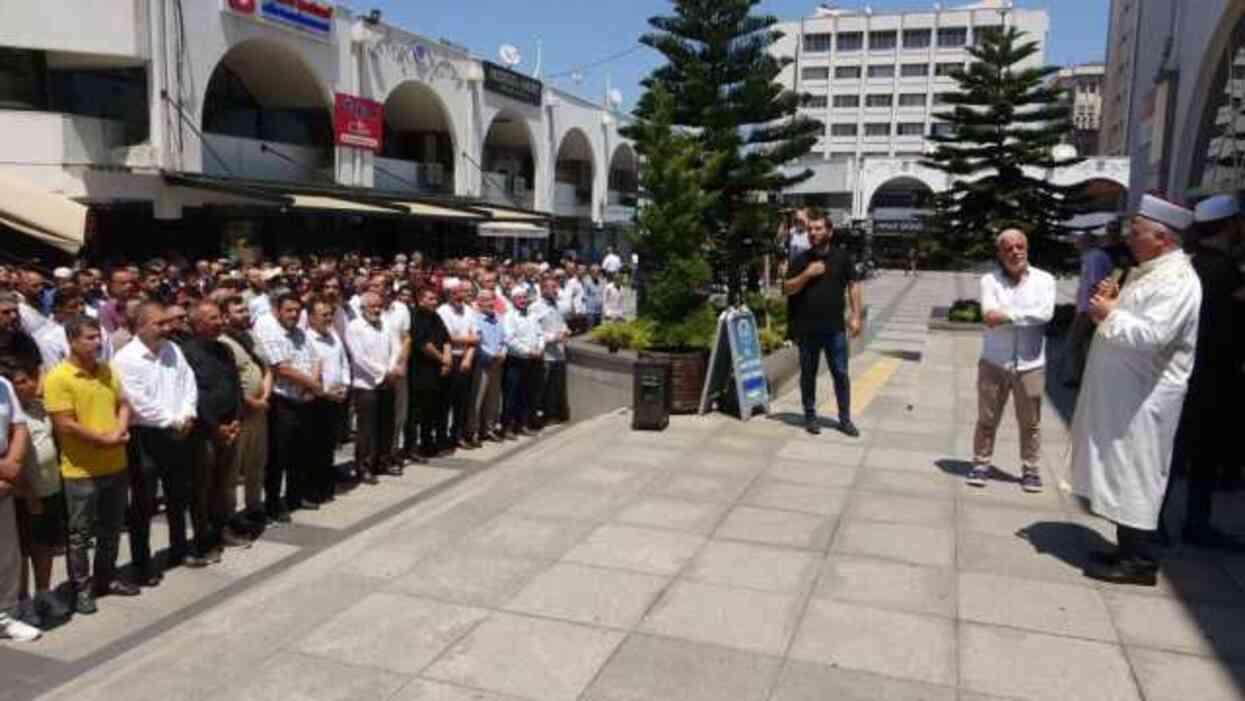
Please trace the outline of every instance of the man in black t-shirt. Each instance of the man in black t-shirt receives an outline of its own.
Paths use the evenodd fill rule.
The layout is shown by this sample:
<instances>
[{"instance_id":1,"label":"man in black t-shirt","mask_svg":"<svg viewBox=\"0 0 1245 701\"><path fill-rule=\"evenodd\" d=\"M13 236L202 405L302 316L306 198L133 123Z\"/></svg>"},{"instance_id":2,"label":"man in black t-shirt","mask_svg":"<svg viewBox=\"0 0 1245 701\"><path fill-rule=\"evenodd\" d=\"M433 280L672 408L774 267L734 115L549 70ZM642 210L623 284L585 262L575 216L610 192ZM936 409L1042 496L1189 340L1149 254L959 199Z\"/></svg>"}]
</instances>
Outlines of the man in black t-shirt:
<instances>
[{"instance_id":1,"label":"man in black t-shirt","mask_svg":"<svg viewBox=\"0 0 1245 701\"><path fill-rule=\"evenodd\" d=\"M831 371L839 413L839 430L849 436L856 437L860 433L851 420L848 366L849 345L848 334L855 338L861 331L862 293L859 270L849 253L842 247L830 246L833 230L824 213L815 210L808 215L811 249L795 257L791 262L783 288L790 301L789 325L800 350L800 386L806 429L811 435L821 433L816 412L816 382L820 355L824 352ZM845 323L845 306L850 306L850 315Z\"/></svg>"}]
</instances>

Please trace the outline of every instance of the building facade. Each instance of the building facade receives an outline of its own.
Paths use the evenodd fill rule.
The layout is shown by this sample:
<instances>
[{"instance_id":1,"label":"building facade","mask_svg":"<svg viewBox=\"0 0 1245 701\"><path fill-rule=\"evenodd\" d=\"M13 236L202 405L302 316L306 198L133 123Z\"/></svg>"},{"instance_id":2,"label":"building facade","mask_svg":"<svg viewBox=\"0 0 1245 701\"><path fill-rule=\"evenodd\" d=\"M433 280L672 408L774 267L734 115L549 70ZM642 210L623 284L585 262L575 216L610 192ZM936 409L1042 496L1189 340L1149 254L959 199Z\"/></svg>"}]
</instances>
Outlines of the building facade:
<instances>
[{"instance_id":1,"label":"building facade","mask_svg":"<svg viewBox=\"0 0 1245 701\"><path fill-rule=\"evenodd\" d=\"M1136 7L1139 44L1128 92L1132 117L1128 125L1128 152L1133 162L1131 196L1134 205L1142 191L1159 190L1176 199L1191 201L1211 194L1245 190L1245 71L1245 0L1203 0L1193 3L1171 0L1147 0Z\"/></svg>"},{"instance_id":2,"label":"building facade","mask_svg":"<svg viewBox=\"0 0 1245 701\"><path fill-rule=\"evenodd\" d=\"M1143 0L1111 0L1107 47L1099 153L1110 156L1125 156L1129 154L1133 102L1132 91L1138 52L1149 40L1140 30Z\"/></svg>"},{"instance_id":3,"label":"building facade","mask_svg":"<svg viewBox=\"0 0 1245 701\"><path fill-rule=\"evenodd\" d=\"M1065 67L1054 75L1054 85L1065 91L1074 131L1068 140L1082 156L1093 156L1099 153L1100 132L1102 121L1103 87L1105 68L1104 64L1087 64Z\"/></svg>"},{"instance_id":4,"label":"building facade","mask_svg":"<svg viewBox=\"0 0 1245 701\"><path fill-rule=\"evenodd\" d=\"M409 215L389 224L398 232L470 223L487 236L540 239L559 230L574 232L571 244L589 254L633 218L639 159L618 130L624 116L474 56L463 49L321 0L118 0L111 2L48 0L37 3L5 3L0 30L0 135L5 155L0 174L92 207L103 222L122 209L134 220L148 213L154 229L169 229L208 210L234 213L215 222L224 230L245 229L236 213L265 205L234 185L287 195L278 208L348 211L353 219L393 212ZM337 195L376 199L360 208L333 204ZM324 190L328 200L306 200L306 189Z\"/></svg>"},{"instance_id":5,"label":"building facade","mask_svg":"<svg viewBox=\"0 0 1245 701\"><path fill-rule=\"evenodd\" d=\"M943 95L957 88L950 72L965 68L971 58L967 50L990 32L1016 25L1039 43L1039 51L1027 60L1025 66L1043 66L1049 21L1045 10L1014 9L1001 0L988 0L973 4L906 11L872 12L867 9L820 9L812 16L777 26L785 35L774 47L775 52L795 59L779 78L785 87L809 95L801 111L825 124L825 132L813 151L798 168L811 168L816 175L787 193L829 208L839 219L862 218L877 205L888 209L917 207L929 186L924 169L909 170L910 179L899 178L883 192L881 202L871 203L874 193L868 191L870 161L913 162L925 154L926 136L945 128L936 117Z\"/></svg>"}]
</instances>

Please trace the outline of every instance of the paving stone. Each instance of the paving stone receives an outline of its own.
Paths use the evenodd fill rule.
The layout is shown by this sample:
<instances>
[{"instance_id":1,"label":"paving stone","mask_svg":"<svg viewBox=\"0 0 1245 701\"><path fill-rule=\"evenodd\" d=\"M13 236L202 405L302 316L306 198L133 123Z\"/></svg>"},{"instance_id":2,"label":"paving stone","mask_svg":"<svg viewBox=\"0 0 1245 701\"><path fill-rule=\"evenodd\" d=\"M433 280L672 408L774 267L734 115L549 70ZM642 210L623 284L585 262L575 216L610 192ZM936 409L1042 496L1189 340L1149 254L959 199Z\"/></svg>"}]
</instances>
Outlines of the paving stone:
<instances>
[{"instance_id":1,"label":"paving stone","mask_svg":"<svg viewBox=\"0 0 1245 701\"><path fill-rule=\"evenodd\" d=\"M960 625L960 685L977 692L1042 701L1141 701L1122 650L1116 645L1005 628L966 623Z\"/></svg>"},{"instance_id":2,"label":"paving stone","mask_svg":"<svg viewBox=\"0 0 1245 701\"><path fill-rule=\"evenodd\" d=\"M791 657L811 662L943 685L954 685L956 678L956 647L954 622L946 619L864 607L822 599L812 599L790 651Z\"/></svg>"},{"instance_id":3,"label":"paving stone","mask_svg":"<svg viewBox=\"0 0 1245 701\"><path fill-rule=\"evenodd\" d=\"M949 567L953 564L955 539L952 530L929 527L853 520L847 520L841 525L832 550L837 553L846 553L941 567Z\"/></svg>"},{"instance_id":4,"label":"paving stone","mask_svg":"<svg viewBox=\"0 0 1245 701\"><path fill-rule=\"evenodd\" d=\"M846 488L851 486L856 479L858 468L815 463L805 461L780 459L775 461L765 474L767 478L796 483L807 484L830 488Z\"/></svg>"},{"instance_id":5,"label":"paving stone","mask_svg":"<svg viewBox=\"0 0 1245 701\"><path fill-rule=\"evenodd\" d=\"M420 561L446 544L450 539L448 535L439 531L425 529L414 533L403 532L390 537L363 550L352 559L352 568L357 575L381 579L385 579L399 576L409 571Z\"/></svg>"},{"instance_id":6,"label":"paving stone","mask_svg":"<svg viewBox=\"0 0 1245 701\"><path fill-rule=\"evenodd\" d=\"M423 673L425 677L490 691L549 701L572 701L579 696L623 639L624 633L580 625L502 613L497 613L479 625Z\"/></svg>"},{"instance_id":7,"label":"paving stone","mask_svg":"<svg viewBox=\"0 0 1245 701\"><path fill-rule=\"evenodd\" d=\"M954 504L949 501L871 492L857 492L852 499L848 511L848 519L950 528L954 521Z\"/></svg>"},{"instance_id":8,"label":"paving stone","mask_svg":"<svg viewBox=\"0 0 1245 701\"><path fill-rule=\"evenodd\" d=\"M891 561L832 554L826 562L814 596L881 608L901 610L916 613L952 617L956 616L955 576L953 570Z\"/></svg>"},{"instance_id":9,"label":"paving stone","mask_svg":"<svg viewBox=\"0 0 1245 701\"><path fill-rule=\"evenodd\" d=\"M386 701L525 701L519 697L508 695L503 695L440 682L436 682L420 679L415 679Z\"/></svg>"},{"instance_id":10,"label":"paving stone","mask_svg":"<svg viewBox=\"0 0 1245 701\"><path fill-rule=\"evenodd\" d=\"M705 449L719 453L735 453L735 460L721 463L721 467L746 472L749 468L749 458L753 466L778 450L790 436L781 434L762 437L755 435L750 436L733 433L716 435L703 445Z\"/></svg>"},{"instance_id":11,"label":"paving stone","mask_svg":"<svg viewBox=\"0 0 1245 701\"><path fill-rule=\"evenodd\" d=\"M697 501L649 495L639 495L628 504L615 513L613 520L620 523L683 531L705 535L713 531L724 512L728 509L728 505L719 503Z\"/></svg>"},{"instance_id":12,"label":"paving stone","mask_svg":"<svg viewBox=\"0 0 1245 701\"><path fill-rule=\"evenodd\" d=\"M1245 679L1245 665L1229 665L1219 660L1142 648L1128 648L1127 653L1145 698L1150 701L1237 701L1242 698L1242 679Z\"/></svg>"},{"instance_id":13,"label":"paving stone","mask_svg":"<svg viewBox=\"0 0 1245 701\"><path fill-rule=\"evenodd\" d=\"M511 509L512 513L549 518L579 521L597 521L605 519L617 505L618 495L609 490L593 490L561 488L543 489L520 501Z\"/></svg>"},{"instance_id":14,"label":"paving stone","mask_svg":"<svg viewBox=\"0 0 1245 701\"><path fill-rule=\"evenodd\" d=\"M964 480L959 480L960 499L965 503L990 503L1012 505L1026 509L1056 511L1061 510L1062 504L1057 491L1057 483L1048 472L1043 474L1046 490L1037 494L1024 492L1018 483L1019 475L1018 471L1012 477L1018 481L1012 482L990 481L985 488L968 485Z\"/></svg>"},{"instance_id":15,"label":"paving stone","mask_svg":"<svg viewBox=\"0 0 1245 701\"><path fill-rule=\"evenodd\" d=\"M593 465L573 472L563 479L562 483L573 488L597 488L608 489L616 493L633 493L637 491L657 476L660 472L629 465Z\"/></svg>"},{"instance_id":16,"label":"paving stone","mask_svg":"<svg viewBox=\"0 0 1245 701\"><path fill-rule=\"evenodd\" d=\"M944 475L890 470L874 468L863 469L855 485L858 490L904 494L926 497L950 499L954 496L955 485L953 481Z\"/></svg>"},{"instance_id":17,"label":"paving stone","mask_svg":"<svg viewBox=\"0 0 1245 701\"><path fill-rule=\"evenodd\" d=\"M735 701L764 701L780 665L780 660L715 645L643 635L632 635L622 645L606 665L583 697L584 701L720 701L724 699Z\"/></svg>"},{"instance_id":18,"label":"paving stone","mask_svg":"<svg viewBox=\"0 0 1245 701\"><path fill-rule=\"evenodd\" d=\"M864 446L837 443L828 441L821 441L793 440L784 445L778 452L777 457L790 460L803 460L817 463L852 467L859 466L864 456L865 450Z\"/></svg>"},{"instance_id":19,"label":"paving stone","mask_svg":"<svg viewBox=\"0 0 1245 701\"><path fill-rule=\"evenodd\" d=\"M651 633L708 643L770 655L779 655L785 650L794 628L799 599L789 595L733 588L682 580L666 592L641 623L640 629Z\"/></svg>"},{"instance_id":20,"label":"paving stone","mask_svg":"<svg viewBox=\"0 0 1245 701\"><path fill-rule=\"evenodd\" d=\"M847 491L842 489L824 488L811 485L780 481L766 478L755 482L741 500L743 504L829 516L838 515L843 509L847 501Z\"/></svg>"},{"instance_id":21,"label":"paving stone","mask_svg":"<svg viewBox=\"0 0 1245 701\"><path fill-rule=\"evenodd\" d=\"M952 687L931 685L846 669L832 667L791 659L785 666L770 701L904 701L957 701L956 689Z\"/></svg>"},{"instance_id":22,"label":"paving stone","mask_svg":"<svg viewBox=\"0 0 1245 701\"><path fill-rule=\"evenodd\" d=\"M975 622L1023 628L1047 633L1115 642L1117 638L1106 606L1098 592L1089 586L1033 581L980 573L964 573L958 578L959 617Z\"/></svg>"},{"instance_id":23,"label":"paving stone","mask_svg":"<svg viewBox=\"0 0 1245 701\"><path fill-rule=\"evenodd\" d=\"M1039 523L1059 523L1068 521L1068 516L1058 511L1043 511L991 503L964 501L959 503L959 515L957 524L960 529L1005 537L1015 536L1026 528Z\"/></svg>"},{"instance_id":24,"label":"paving stone","mask_svg":"<svg viewBox=\"0 0 1245 701\"><path fill-rule=\"evenodd\" d=\"M1102 592L1121 639L1126 645L1150 647L1194 654L1214 656L1224 659L1245 659L1245 608L1185 602L1168 598L1136 595L1113 589Z\"/></svg>"},{"instance_id":25,"label":"paving stone","mask_svg":"<svg viewBox=\"0 0 1245 701\"><path fill-rule=\"evenodd\" d=\"M496 554L465 551L452 547L436 554L423 561L407 575L390 583L389 591L427 597L444 601L488 607L498 607L508 600L534 576L549 565L549 561L504 556Z\"/></svg>"},{"instance_id":26,"label":"paving stone","mask_svg":"<svg viewBox=\"0 0 1245 701\"><path fill-rule=\"evenodd\" d=\"M714 534L714 538L738 540L779 545L818 551L824 551L830 541L835 524L835 519L811 514L743 506L737 506L730 512Z\"/></svg>"},{"instance_id":27,"label":"paving stone","mask_svg":"<svg viewBox=\"0 0 1245 701\"><path fill-rule=\"evenodd\" d=\"M481 527L462 542L462 548L498 552L515 556L537 559L557 559L574 546L594 525L588 522L575 522L525 516L516 514L503 514Z\"/></svg>"},{"instance_id":28,"label":"paving stone","mask_svg":"<svg viewBox=\"0 0 1245 701\"><path fill-rule=\"evenodd\" d=\"M667 468L678 464L686 457L686 452L681 449L660 448L645 446L628 446L626 450L618 450L610 452L610 460L614 462L638 465L651 468Z\"/></svg>"},{"instance_id":29,"label":"paving stone","mask_svg":"<svg viewBox=\"0 0 1245 701\"><path fill-rule=\"evenodd\" d=\"M612 524L599 527L588 536L583 543L567 554L564 559L570 562L665 575L673 574L682 568L705 542L705 538L690 534Z\"/></svg>"},{"instance_id":30,"label":"paving stone","mask_svg":"<svg viewBox=\"0 0 1245 701\"><path fill-rule=\"evenodd\" d=\"M367 597L330 619L297 644L297 649L303 653L356 665L381 668L400 673L416 675L453 642L489 614L485 610L395 594L377 593Z\"/></svg>"},{"instance_id":31,"label":"paving stone","mask_svg":"<svg viewBox=\"0 0 1245 701\"><path fill-rule=\"evenodd\" d=\"M636 624L668 581L665 577L565 563L559 563L532 579L504 608L514 612L557 618L599 626L628 629Z\"/></svg>"},{"instance_id":32,"label":"paving stone","mask_svg":"<svg viewBox=\"0 0 1245 701\"><path fill-rule=\"evenodd\" d=\"M263 662L256 673L243 681L215 694L210 698L220 700L267 701L273 699L313 698L328 701L387 698L407 683L408 678L401 675L288 652L281 652Z\"/></svg>"},{"instance_id":33,"label":"paving stone","mask_svg":"<svg viewBox=\"0 0 1245 701\"><path fill-rule=\"evenodd\" d=\"M816 576L819 559L814 554L802 551L726 541L710 541L683 574L684 578L735 587L794 594L804 590Z\"/></svg>"},{"instance_id":34,"label":"paving stone","mask_svg":"<svg viewBox=\"0 0 1245 701\"><path fill-rule=\"evenodd\" d=\"M1017 536L996 536L987 534L961 531L957 535L957 569L968 572L982 572L1023 579L1034 579L1083 585L1087 582L1082 572L1087 557L1088 549L1081 535L1070 536L1048 550L1041 549L1025 539Z\"/></svg>"},{"instance_id":35,"label":"paving stone","mask_svg":"<svg viewBox=\"0 0 1245 701\"><path fill-rule=\"evenodd\" d=\"M751 478L747 476L685 470L674 470L657 478L651 483L646 491L652 494L669 497L728 503L736 501L747 488Z\"/></svg>"}]
</instances>

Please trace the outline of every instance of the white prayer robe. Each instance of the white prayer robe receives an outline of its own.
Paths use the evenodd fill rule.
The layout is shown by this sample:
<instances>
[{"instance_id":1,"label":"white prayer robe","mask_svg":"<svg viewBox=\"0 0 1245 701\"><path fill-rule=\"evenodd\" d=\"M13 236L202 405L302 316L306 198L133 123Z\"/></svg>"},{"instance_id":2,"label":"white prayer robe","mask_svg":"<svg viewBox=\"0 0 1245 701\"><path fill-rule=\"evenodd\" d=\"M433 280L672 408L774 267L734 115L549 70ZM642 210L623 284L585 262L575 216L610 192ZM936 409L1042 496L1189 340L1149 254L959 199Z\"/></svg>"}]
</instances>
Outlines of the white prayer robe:
<instances>
[{"instance_id":1,"label":"white prayer robe","mask_svg":"<svg viewBox=\"0 0 1245 701\"><path fill-rule=\"evenodd\" d=\"M1070 470L1075 494L1089 499L1091 511L1115 523L1142 530L1155 530L1168 480L1175 435L1193 363L1202 290L1199 280L1185 253L1176 250L1142 264L1133 273L1122 290L1117 308L1098 326L1087 360L1084 378L1073 421Z\"/></svg>"}]
</instances>

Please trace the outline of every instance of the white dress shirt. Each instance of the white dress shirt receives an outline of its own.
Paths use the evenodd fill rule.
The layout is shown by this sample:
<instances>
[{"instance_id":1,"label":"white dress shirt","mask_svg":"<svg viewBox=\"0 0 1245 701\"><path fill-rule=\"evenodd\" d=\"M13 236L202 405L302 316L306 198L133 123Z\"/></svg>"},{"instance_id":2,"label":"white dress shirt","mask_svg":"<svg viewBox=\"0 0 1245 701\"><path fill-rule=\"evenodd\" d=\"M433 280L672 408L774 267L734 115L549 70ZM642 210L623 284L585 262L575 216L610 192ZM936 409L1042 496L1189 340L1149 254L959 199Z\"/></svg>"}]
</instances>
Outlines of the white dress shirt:
<instances>
[{"instance_id":1,"label":"white dress shirt","mask_svg":"<svg viewBox=\"0 0 1245 701\"><path fill-rule=\"evenodd\" d=\"M1043 367L1045 363L1044 348L1046 323L1053 317L1056 296L1055 279L1048 273L1031 266L1019 283L1015 283L1001 267L983 276L980 283L981 305L983 315L991 311L1000 311L1008 317L1009 323L986 329L983 338L981 359L1001 368L1021 372Z\"/></svg>"},{"instance_id":2,"label":"white dress shirt","mask_svg":"<svg viewBox=\"0 0 1245 701\"><path fill-rule=\"evenodd\" d=\"M320 363L321 379L322 386L326 392L350 386L351 374L349 362L344 343L335 330L329 328L326 334L322 335L314 330L307 331L307 336Z\"/></svg>"},{"instance_id":3,"label":"white dress shirt","mask_svg":"<svg viewBox=\"0 0 1245 701\"><path fill-rule=\"evenodd\" d=\"M623 296L621 291L616 282L610 281L604 285L602 296L603 300L603 315L606 320L623 319Z\"/></svg>"},{"instance_id":4,"label":"white dress shirt","mask_svg":"<svg viewBox=\"0 0 1245 701\"><path fill-rule=\"evenodd\" d=\"M155 349L150 349L140 338L136 337L115 355L113 366L118 373L126 398L132 409L131 425L162 429L170 428L196 416L197 388L194 373L179 348L172 342L164 341Z\"/></svg>"},{"instance_id":5,"label":"white dress shirt","mask_svg":"<svg viewBox=\"0 0 1245 701\"><path fill-rule=\"evenodd\" d=\"M354 387L365 390L374 390L383 383L387 374L393 369L401 348L395 344L394 338L381 321L374 325L361 316L350 322L347 327L346 343L350 353L350 366L353 377L352 383Z\"/></svg>"},{"instance_id":6,"label":"white dress shirt","mask_svg":"<svg viewBox=\"0 0 1245 701\"><path fill-rule=\"evenodd\" d=\"M400 350L402 346L409 337L411 330L411 318L409 308L404 304L395 300L389 307L382 312L381 318L386 331L392 335ZM395 363L401 359L395 358Z\"/></svg>"},{"instance_id":7,"label":"white dress shirt","mask_svg":"<svg viewBox=\"0 0 1245 701\"><path fill-rule=\"evenodd\" d=\"M34 339L39 349L42 359L43 369L48 370L54 367L69 356L70 351L64 327L53 321L46 324L35 334ZM104 350L101 346L101 356Z\"/></svg>"},{"instance_id":8,"label":"white dress shirt","mask_svg":"<svg viewBox=\"0 0 1245 701\"><path fill-rule=\"evenodd\" d=\"M611 274L616 274L620 269L621 271L622 263L621 259L616 253L611 253L606 255L602 262L601 266L604 271Z\"/></svg>"},{"instance_id":9,"label":"white dress shirt","mask_svg":"<svg viewBox=\"0 0 1245 701\"><path fill-rule=\"evenodd\" d=\"M476 312L465 304L457 308L452 304L447 303L440 306L437 312L445 324L451 338L465 337L477 334L476 321ZM454 356L462 356L465 352L465 347L452 343L451 351Z\"/></svg>"},{"instance_id":10,"label":"white dress shirt","mask_svg":"<svg viewBox=\"0 0 1245 701\"><path fill-rule=\"evenodd\" d=\"M34 336L45 326L51 322L50 318L23 300L18 307L20 322L23 329L29 335Z\"/></svg>"},{"instance_id":11,"label":"white dress shirt","mask_svg":"<svg viewBox=\"0 0 1245 701\"><path fill-rule=\"evenodd\" d=\"M258 353L273 369L282 364L310 376L316 377L318 360L305 332L296 326L288 330L270 313L255 322L253 333ZM277 376L274 383L274 394L293 401L304 402L313 398L311 391L287 379Z\"/></svg>"},{"instance_id":12,"label":"white dress shirt","mask_svg":"<svg viewBox=\"0 0 1245 701\"><path fill-rule=\"evenodd\" d=\"M520 310L516 307L512 313L507 314L504 320L507 351L512 356L526 359L533 356L538 357L543 353L545 342L539 319L530 310Z\"/></svg>"}]
</instances>

